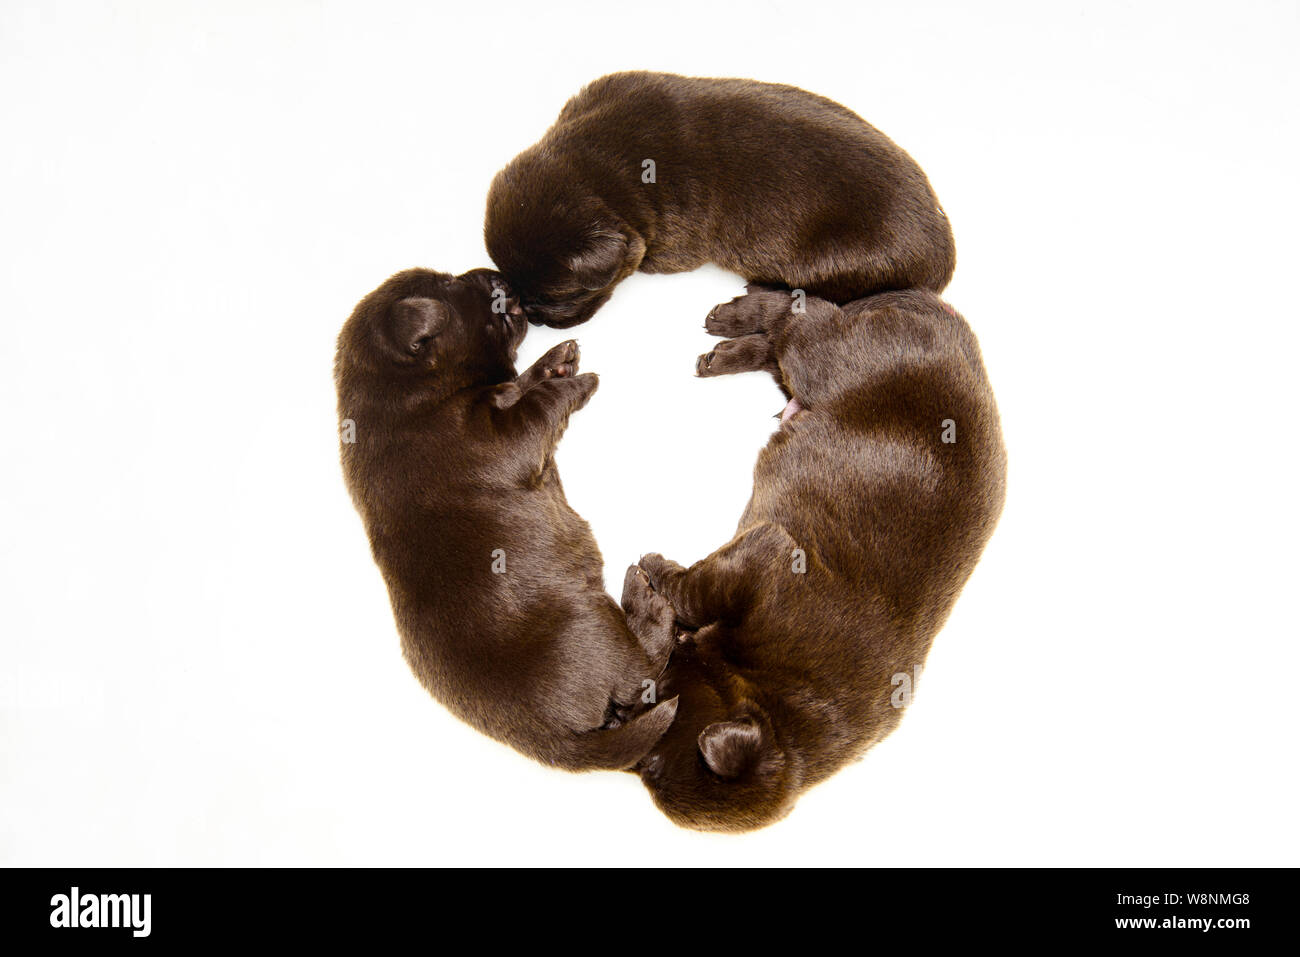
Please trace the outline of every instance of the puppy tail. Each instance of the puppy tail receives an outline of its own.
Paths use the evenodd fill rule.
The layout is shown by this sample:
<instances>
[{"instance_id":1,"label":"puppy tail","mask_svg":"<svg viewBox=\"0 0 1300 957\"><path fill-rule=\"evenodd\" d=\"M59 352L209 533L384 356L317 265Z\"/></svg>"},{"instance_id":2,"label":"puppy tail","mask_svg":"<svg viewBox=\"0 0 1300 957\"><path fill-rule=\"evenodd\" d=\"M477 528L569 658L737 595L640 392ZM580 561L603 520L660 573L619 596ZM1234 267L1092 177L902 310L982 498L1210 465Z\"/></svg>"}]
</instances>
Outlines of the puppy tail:
<instances>
[{"instance_id":1,"label":"puppy tail","mask_svg":"<svg viewBox=\"0 0 1300 957\"><path fill-rule=\"evenodd\" d=\"M621 727L609 730L593 730L578 736L575 741L570 768L574 770L627 770L643 758L665 733L675 718L679 699L675 697L658 704Z\"/></svg>"}]
</instances>

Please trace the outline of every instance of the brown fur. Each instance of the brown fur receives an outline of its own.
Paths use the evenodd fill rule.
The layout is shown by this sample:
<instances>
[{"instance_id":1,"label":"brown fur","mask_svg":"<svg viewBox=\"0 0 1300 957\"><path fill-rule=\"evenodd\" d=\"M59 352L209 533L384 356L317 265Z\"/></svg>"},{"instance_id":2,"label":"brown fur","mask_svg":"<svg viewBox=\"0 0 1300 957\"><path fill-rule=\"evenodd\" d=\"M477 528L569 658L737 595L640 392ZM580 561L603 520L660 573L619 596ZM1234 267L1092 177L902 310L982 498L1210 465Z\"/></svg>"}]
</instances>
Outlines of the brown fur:
<instances>
[{"instance_id":1,"label":"brown fur","mask_svg":"<svg viewBox=\"0 0 1300 957\"><path fill-rule=\"evenodd\" d=\"M923 171L903 150L844 106L794 87L739 79L710 79L627 71L599 78L570 100L543 139L514 158L493 180L487 203L485 237L489 254L519 294L531 321L562 328L585 321L607 300L616 284L635 271L663 273L691 270L709 261L755 282L797 288L840 304L880 291L915 287L941 291L954 273L955 249L950 226ZM655 162L655 183L643 182L645 160Z\"/></svg>"},{"instance_id":2,"label":"brown fur","mask_svg":"<svg viewBox=\"0 0 1300 957\"><path fill-rule=\"evenodd\" d=\"M712 333L730 337L698 362L701 376L769 369L797 404L757 459L753 495L732 541L688 570L655 554L640 561L655 590L669 600L686 635L665 672L660 692L680 696L679 717L638 769L658 804L675 822L700 829L742 830L764 826L786 814L802 791L836 772L894 729L902 714L892 703L895 675L914 676L995 526L1004 497L1005 457L997 412L975 337L963 319L928 291L891 292L839 306L809 298L806 314L794 314L789 292L758 289L712 311L706 324ZM955 425L955 443L942 441L948 419ZM796 573L796 548L805 555L806 572Z\"/></svg>"},{"instance_id":3,"label":"brown fur","mask_svg":"<svg viewBox=\"0 0 1300 957\"><path fill-rule=\"evenodd\" d=\"M394 276L360 302L340 333L335 371L341 420L355 422L355 441L341 444L344 475L387 585L406 660L425 687L459 718L541 762L573 770L628 767L640 759L674 719L675 701L643 709L643 683L658 678L672 646L672 621L669 607L630 569L623 594L626 613L603 591L601 557L588 525L567 504L552 454L571 414L585 404L597 387L597 376L577 373L577 343L562 343L517 377L513 359L527 326L496 273L479 269L458 277L414 268ZM498 548L504 551L504 573L493 573Z\"/></svg>"}]
</instances>

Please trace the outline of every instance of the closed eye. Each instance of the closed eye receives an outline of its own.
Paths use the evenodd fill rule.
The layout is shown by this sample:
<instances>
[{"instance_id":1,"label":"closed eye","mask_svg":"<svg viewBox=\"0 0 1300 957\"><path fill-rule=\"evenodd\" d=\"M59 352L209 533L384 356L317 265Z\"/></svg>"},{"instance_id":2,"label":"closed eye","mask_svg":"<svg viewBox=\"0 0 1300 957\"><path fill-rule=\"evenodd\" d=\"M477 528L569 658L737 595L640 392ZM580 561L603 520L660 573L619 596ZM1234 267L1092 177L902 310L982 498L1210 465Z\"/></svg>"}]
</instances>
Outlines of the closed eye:
<instances>
[{"instance_id":1,"label":"closed eye","mask_svg":"<svg viewBox=\"0 0 1300 957\"><path fill-rule=\"evenodd\" d=\"M612 698L605 711L603 723L598 730L611 730L622 726L626 721L632 708L618 705Z\"/></svg>"}]
</instances>

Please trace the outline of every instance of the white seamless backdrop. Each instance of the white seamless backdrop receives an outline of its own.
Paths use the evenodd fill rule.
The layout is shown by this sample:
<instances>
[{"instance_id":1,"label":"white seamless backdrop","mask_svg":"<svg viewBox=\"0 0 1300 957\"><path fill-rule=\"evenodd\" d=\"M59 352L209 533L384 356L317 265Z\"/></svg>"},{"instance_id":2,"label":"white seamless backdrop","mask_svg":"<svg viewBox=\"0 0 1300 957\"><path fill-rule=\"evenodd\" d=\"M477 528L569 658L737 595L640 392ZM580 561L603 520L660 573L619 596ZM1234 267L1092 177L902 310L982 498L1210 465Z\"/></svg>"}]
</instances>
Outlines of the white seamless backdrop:
<instances>
[{"instance_id":1,"label":"white seamless backdrop","mask_svg":"<svg viewBox=\"0 0 1300 957\"><path fill-rule=\"evenodd\" d=\"M0 8L0 405L4 423L0 550L0 864L557 864L1296 865L1295 356L1297 6L1293 3L900 4L800 2L514 3L13 3ZM491 175L541 134L584 81L629 67L795 83L847 104L904 146L927 171L955 227L960 265L947 296L977 331L1001 406L1010 458L1009 500L1000 526L936 646L903 727L860 762L806 795L788 820L751 836L700 835L674 828L631 775L569 775L539 767L458 723L424 694L403 665L382 582L340 478L331 372L335 334L356 301L393 271L417 264L457 271L486 263L481 214ZM634 276L576 337L602 388L563 438L558 459L570 501L594 526L612 589L645 550L695 561L729 538L749 493L751 468L782 401L766 377L693 378L707 308L739 292L739 278L710 269L682 276ZM570 333L532 330L520 354L524 364Z\"/></svg>"}]
</instances>

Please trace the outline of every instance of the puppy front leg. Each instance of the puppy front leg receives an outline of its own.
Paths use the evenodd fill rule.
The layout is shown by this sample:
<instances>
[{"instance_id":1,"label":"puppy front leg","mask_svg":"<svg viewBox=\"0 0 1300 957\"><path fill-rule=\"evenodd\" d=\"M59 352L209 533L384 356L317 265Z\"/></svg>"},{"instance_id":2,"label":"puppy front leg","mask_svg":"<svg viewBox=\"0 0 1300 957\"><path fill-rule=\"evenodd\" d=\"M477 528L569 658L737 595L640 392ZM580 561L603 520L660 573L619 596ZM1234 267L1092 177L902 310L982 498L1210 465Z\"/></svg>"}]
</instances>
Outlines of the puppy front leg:
<instances>
[{"instance_id":1,"label":"puppy front leg","mask_svg":"<svg viewBox=\"0 0 1300 957\"><path fill-rule=\"evenodd\" d=\"M492 397L492 403L497 410L514 410L505 418L513 429L534 427L553 434L553 442L557 442L569 416L588 401L598 384L598 377L591 375L578 375L580 352L576 340L568 340L553 347L514 380L498 386Z\"/></svg>"},{"instance_id":2,"label":"puppy front leg","mask_svg":"<svg viewBox=\"0 0 1300 957\"><path fill-rule=\"evenodd\" d=\"M533 438L548 456L557 444L572 413L584 406L598 387L599 379L594 373L540 379L525 391L517 383L509 383L501 387L494 398L497 410L498 429L512 441L523 442Z\"/></svg>"},{"instance_id":3,"label":"puppy front leg","mask_svg":"<svg viewBox=\"0 0 1300 957\"><path fill-rule=\"evenodd\" d=\"M626 572L621 604L629 629L646 655L653 673L650 677L657 678L666 665L675 643L676 633L674 609L665 597L651 588L648 574L638 565L631 565Z\"/></svg>"},{"instance_id":4,"label":"puppy front leg","mask_svg":"<svg viewBox=\"0 0 1300 957\"><path fill-rule=\"evenodd\" d=\"M798 546L784 527L765 521L747 530L725 546L688 569L656 553L643 556L639 564L649 577L651 586L671 604L680 623L688 629L697 630L715 621L737 619L752 603L764 579L789 568L792 554Z\"/></svg>"}]
</instances>

